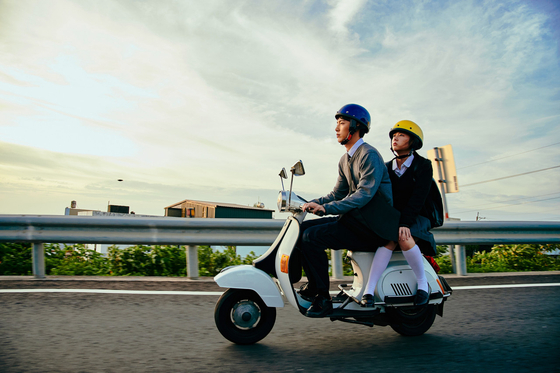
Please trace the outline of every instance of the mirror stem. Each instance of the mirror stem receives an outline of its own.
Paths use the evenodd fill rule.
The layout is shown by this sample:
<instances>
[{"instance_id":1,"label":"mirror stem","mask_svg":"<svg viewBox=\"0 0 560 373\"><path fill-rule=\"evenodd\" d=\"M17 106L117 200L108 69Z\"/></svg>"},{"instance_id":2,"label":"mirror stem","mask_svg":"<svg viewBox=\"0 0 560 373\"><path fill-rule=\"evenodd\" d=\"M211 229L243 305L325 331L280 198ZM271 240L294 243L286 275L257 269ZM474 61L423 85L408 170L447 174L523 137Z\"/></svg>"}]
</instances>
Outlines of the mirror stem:
<instances>
[{"instance_id":1,"label":"mirror stem","mask_svg":"<svg viewBox=\"0 0 560 373\"><path fill-rule=\"evenodd\" d=\"M294 173L292 170L292 173L290 185L289 197L288 202L288 206L292 205L291 204L291 198L293 182L294 177Z\"/></svg>"}]
</instances>

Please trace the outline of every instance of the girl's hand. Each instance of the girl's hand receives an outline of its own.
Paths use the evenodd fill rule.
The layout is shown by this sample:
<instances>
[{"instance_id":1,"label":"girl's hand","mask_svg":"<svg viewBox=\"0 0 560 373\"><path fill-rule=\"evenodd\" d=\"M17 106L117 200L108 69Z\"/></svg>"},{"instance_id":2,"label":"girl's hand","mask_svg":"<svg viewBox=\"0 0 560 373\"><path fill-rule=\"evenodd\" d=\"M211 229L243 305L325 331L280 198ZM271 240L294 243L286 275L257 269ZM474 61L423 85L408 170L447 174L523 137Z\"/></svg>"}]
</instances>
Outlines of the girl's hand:
<instances>
[{"instance_id":1,"label":"girl's hand","mask_svg":"<svg viewBox=\"0 0 560 373\"><path fill-rule=\"evenodd\" d=\"M399 230L399 241L406 241L411 238L411 236L410 229L407 227L400 227Z\"/></svg>"}]
</instances>

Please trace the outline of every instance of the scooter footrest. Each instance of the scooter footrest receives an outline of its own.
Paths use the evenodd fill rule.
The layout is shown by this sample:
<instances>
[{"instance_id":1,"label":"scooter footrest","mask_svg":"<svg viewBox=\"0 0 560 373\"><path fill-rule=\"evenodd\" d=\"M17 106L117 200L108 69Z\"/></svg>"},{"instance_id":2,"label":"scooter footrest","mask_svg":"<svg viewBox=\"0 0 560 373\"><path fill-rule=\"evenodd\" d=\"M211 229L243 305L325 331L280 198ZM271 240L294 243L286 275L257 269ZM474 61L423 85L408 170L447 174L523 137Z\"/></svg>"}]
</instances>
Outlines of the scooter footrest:
<instances>
[{"instance_id":1,"label":"scooter footrest","mask_svg":"<svg viewBox=\"0 0 560 373\"><path fill-rule=\"evenodd\" d=\"M345 284L339 284L338 287L344 295L348 298L349 298L358 304L361 304L361 301L356 298L349 293L348 290L352 290L353 288L352 289L351 285Z\"/></svg>"},{"instance_id":2,"label":"scooter footrest","mask_svg":"<svg viewBox=\"0 0 560 373\"><path fill-rule=\"evenodd\" d=\"M415 295L412 296L386 296L384 300L387 305L397 305L410 303L414 304ZM429 300L435 300L443 298L443 294L441 292L437 292L435 293L431 293L429 297Z\"/></svg>"},{"instance_id":3,"label":"scooter footrest","mask_svg":"<svg viewBox=\"0 0 560 373\"><path fill-rule=\"evenodd\" d=\"M415 296L387 296L384 298L384 302L389 305L396 305L401 304L414 303Z\"/></svg>"},{"instance_id":4,"label":"scooter footrest","mask_svg":"<svg viewBox=\"0 0 560 373\"><path fill-rule=\"evenodd\" d=\"M442 293L441 292L437 292L435 293L431 293L429 299L431 300L440 299L444 297Z\"/></svg>"},{"instance_id":5,"label":"scooter footrest","mask_svg":"<svg viewBox=\"0 0 560 373\"><path fill-rule=\"evenodd\" d=\"M369 309L353 310L349 310L337 308L334 308L332 313L328 317L333 321L338 320L342 318L370 318L374 317L380 313L380 309L375 309L371 308Z\"/></svg>"},{"instance_id":6,"label":"scooter footrest","mask_svg":"<svg viewBox=\"0 0 560 373\"><path fill-rule=\"evenodd\" d=\"M342 303L348 299L348 296L343 292L341 292L337 294L338 295L332 297L332 302L335 303Z\"/></svg>"}]
</instances>

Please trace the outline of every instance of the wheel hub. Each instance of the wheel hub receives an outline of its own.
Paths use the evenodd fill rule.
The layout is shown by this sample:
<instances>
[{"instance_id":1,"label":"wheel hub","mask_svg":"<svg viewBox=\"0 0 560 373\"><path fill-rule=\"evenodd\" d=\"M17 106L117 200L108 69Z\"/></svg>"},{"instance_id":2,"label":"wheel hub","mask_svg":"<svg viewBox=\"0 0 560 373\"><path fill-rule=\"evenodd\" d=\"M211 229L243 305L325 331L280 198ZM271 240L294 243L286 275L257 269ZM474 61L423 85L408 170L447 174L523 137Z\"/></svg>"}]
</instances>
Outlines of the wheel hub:
<instances>
[{"instance_id":1,"label":"wheel hub","mask_svg":"<svg viewBox=\"0 0 560 373\"><path fill-rule=\"evenodd\" d=\"M258 324L261 315L261 311L257 304L249 300L244 300L239 302L233 307L232 312L232 320L235 325L239 328L244 329L250 329L254 327Z\"/></svg>"}]
</instances>

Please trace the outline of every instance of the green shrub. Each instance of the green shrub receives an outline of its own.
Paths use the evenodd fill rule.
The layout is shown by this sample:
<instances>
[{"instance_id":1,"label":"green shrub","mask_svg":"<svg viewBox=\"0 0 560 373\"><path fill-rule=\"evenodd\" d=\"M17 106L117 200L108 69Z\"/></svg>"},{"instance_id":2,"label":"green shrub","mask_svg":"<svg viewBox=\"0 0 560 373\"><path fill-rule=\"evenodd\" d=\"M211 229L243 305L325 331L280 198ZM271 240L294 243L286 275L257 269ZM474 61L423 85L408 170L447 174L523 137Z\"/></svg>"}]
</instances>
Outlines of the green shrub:
<instances>
[{"instance_id":1,"label":"green shrub","mask_svg":"<svg viewBox=\"0 0 560 373\"><path fill-rule=\"evenodd\" d=\"M80 245L45 244L45 270L47 275L108 275L131 276L186 276L186 257L185 248L181 246L160 245L150 246L140 245L120 249L115 246L110 247L106 256ZM545 254L546 251L558 249L558 245L496 245L489 251L476 251L472 256L467 257L467 273L488 272L540 271L560 270L560 260ZM245 259L237 255L235 247L229 246L222 250L215 250L208 246L199 246L199 276L214 276L227 266L252 263L257 257L252 251ZM32 244L0 243L0 275L32 275ZM452 273L451 257L447 253L447 246L437 246L438 252L435 259L441 269L440 274ZM343 274L350 277L353 273L349 260L343 260ZM330 249L327 253L330 259ZM346 257L345 250L342 258Z\"/></svg>"},{"instance_id":2,"label":"green shrub","mask_svg":"<svg viewBox=\"0 0 560 373\"><path fill-rule=\"evenodd\" d=\"M32 244L28 243L23 244L21 243L0 243L0 275L32 275Z\"/></svg>"},{"instance_id":3,"label":"green shrub","mask_svg":"<svg viewBox=\"0 0 560 373\"><path fill-rule=\"evenodd\" d=\"M199 266L199 276L215 276L224 268L234 265L247 264L252 264L252 261L257 258L254 252L252 251L244 258L237 254L235 246L228 246L222 251L214 250L208 246L199 246L198 254Z\"/></svg>"},{"instance_id":4,"label":"green shrub","mask_svg":"<svg viewBox=\"0 0 560 373\"><path fill-rule=\"evenodd\" d=\"M172 245L158 245L152 246L138 245L120 249L115 246L109 248L107 257L109 261L111 275L126 276L186 276L186 256L184 247Z\"/></svg>"},{"instance_id":5,"label":"green shrub","mask_svg":"<svg viewBox=\"0 0 560 373\"><path fill-rule=\"evenodd\" d=\"M436 245L436 254L434 257L434 259L440 268L439 274L449 274L453 273L452 263L451 262L451 258L449 255L449 247L445 245Z\"/></svg>"},{"instance_id":6,"label":"green shrub","mask_svg":"<svg viewBox=\"0 0 560 373\"><path fill-rule=\"evenodd\" d=\"M472 257L467 259L467 272L473 273L482 272L506 272L529 271L539 271L560 270L560 262L556 259L544 253L554 247L550 245L498 245L493 247L490 252L475 252Z\"/></svg>"},{"instance_id":7,"label":"green shrub","mask_svg":"<svg viewBox=\"0 0 560 373\"><path fill-rule=\"evenodd\" d=\"M440 270L438 274L449 274L453 273L453 269L451 261L451 257L448 255L443 255L434 258L436 262L440 268Z\"/></svg>"},{"instance_id":8,"label":"green shrub","mask_svg":"<svg viewBox=\"0 0 560 373\"><path fill-rule=\"evenodd\" d=\"M110 267L108 259L98 252L94 250L88 249L83 244L65 245L61 248L59 244L45 244L45 270L48 275L66 275L83 276L106 275L110 275Z\"/></svg>"},{"instance_id":9,"label":"green shrub","mask_svg":"<svg viewBox=\"0 0 560 373\"><path fill-rule=\"evenodd\" d=\"M87 249L84 245L45 244L45 271L47 275L107 275L130 276L186 276L186 256L185 247L181 246L161 245L150 246L140 245L120 249L116 246L110 246L106 256L94 250ZM199 276L214 276L223 268L231 265L250 264L258 257L252 252L244 258L236 254L235 247L229 246L223 251L215 250L208 246L199 246ZM0 275L32 275L32 244L0 243Z\"/></svg>"}]
</instances>

